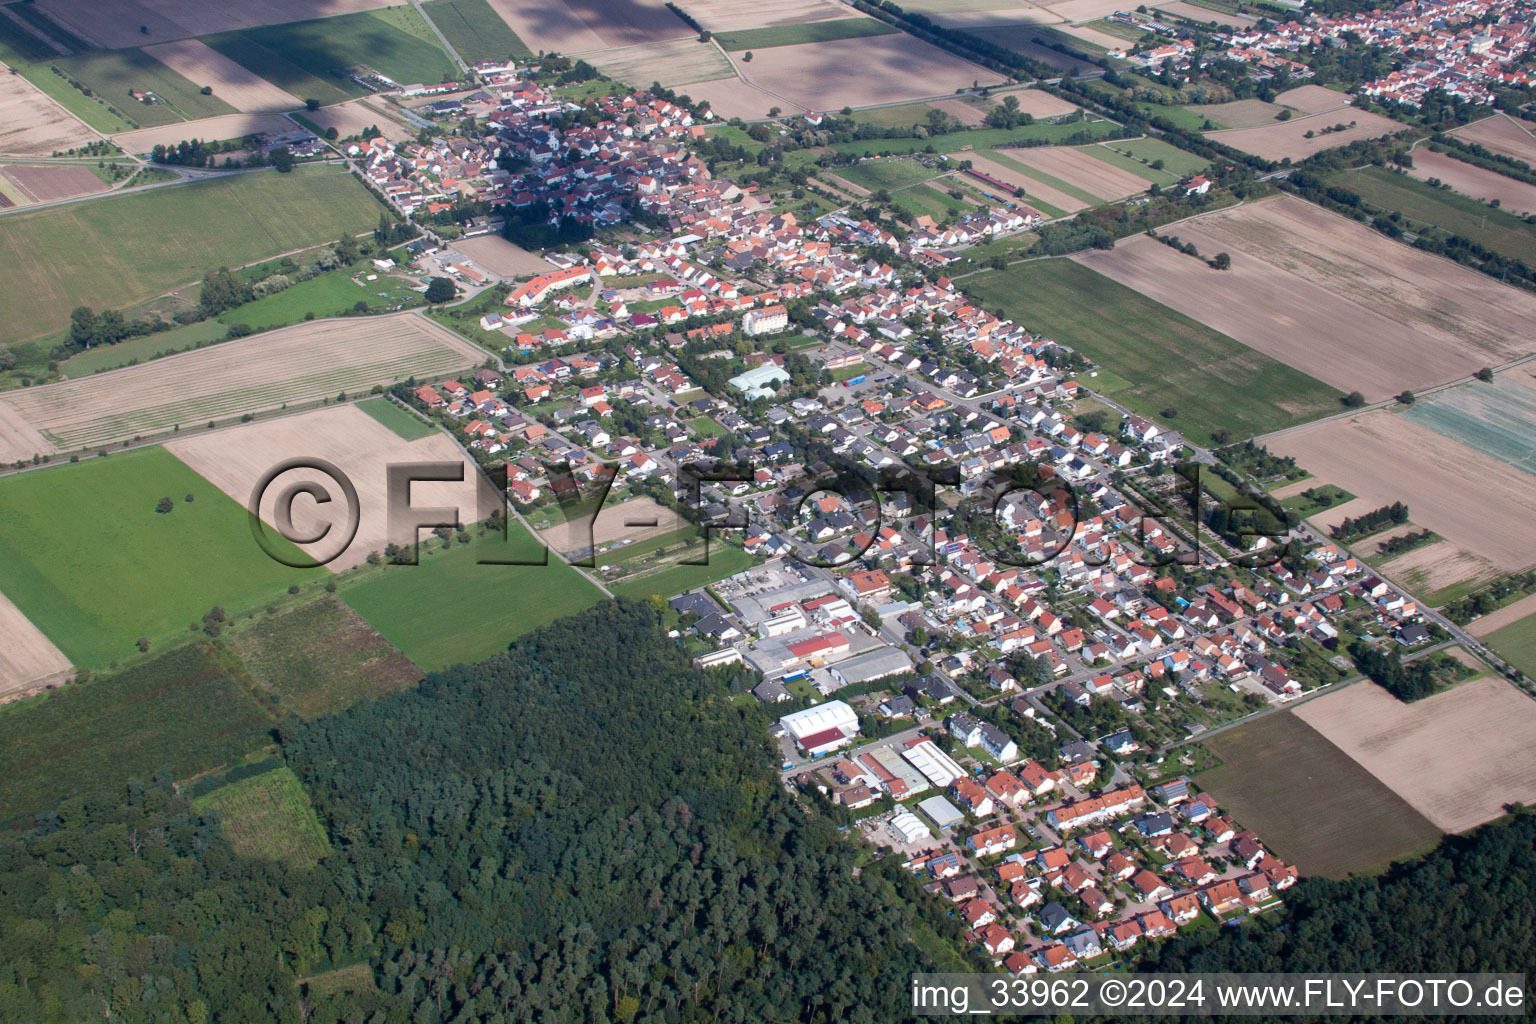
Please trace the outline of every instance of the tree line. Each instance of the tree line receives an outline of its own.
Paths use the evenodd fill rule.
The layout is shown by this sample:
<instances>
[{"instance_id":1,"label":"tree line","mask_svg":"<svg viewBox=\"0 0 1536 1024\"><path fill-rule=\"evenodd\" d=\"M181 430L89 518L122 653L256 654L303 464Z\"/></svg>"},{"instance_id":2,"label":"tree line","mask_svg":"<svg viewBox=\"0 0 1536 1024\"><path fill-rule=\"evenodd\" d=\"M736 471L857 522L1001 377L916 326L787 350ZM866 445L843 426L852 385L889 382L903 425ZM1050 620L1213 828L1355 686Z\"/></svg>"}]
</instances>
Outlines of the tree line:
<instances>
[{"instance_id":1,"label":"tree line","mask_svg":"<svg viewBox=\"0 0 1536 1024\"><path fill-rule=\"evenodd\" d=\"M1356 517L1347 517L1330 529L1330 535L1334 540L1345 541L1375 532L1389 526L1401 525L1408 520L1409 510L1405 503L1397 502L1376 509Z\"/></svg>"}]
</instances>

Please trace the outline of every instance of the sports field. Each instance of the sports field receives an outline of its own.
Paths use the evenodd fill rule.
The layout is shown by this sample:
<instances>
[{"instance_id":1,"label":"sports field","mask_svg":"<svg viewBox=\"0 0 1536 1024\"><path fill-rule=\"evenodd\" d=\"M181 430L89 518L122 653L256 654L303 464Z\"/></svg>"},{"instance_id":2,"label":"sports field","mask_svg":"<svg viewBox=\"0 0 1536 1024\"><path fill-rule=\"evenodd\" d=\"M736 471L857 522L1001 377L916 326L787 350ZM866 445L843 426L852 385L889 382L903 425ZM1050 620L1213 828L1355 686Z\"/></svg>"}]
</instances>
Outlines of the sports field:
<instances>
[{"instance_id":1,"label":"sports field","mask_svg":"<svg viewBox=\"0 0 1536 1024\"><path fill-rule=\"evenodd\" d=\"M505 650L511 640L537 627L597 603L605 597L586 579L551 555L547 565L480 565L480 559L537 560L542 549L514 520L506 544L495 532L475 537L470 544L439 551L436 544L422 546L420 564L412 566L386 565L383 570L341 585L340 597L417 665L431 672L456 663L482 660Z\"/></svg>"},{"instance_id":2,"label":"sports field","mask_svg":"<svg viewBox=\"0 0 1536 1024\"><path fill-rule=\"evenodd\" d=\"M216 604L236 613L282 593L290 585L328 576L324 569L293 570L270 559L253 540L246 510L163 449L147 448L6 478L0 485L0 590L78 666L100 668L136 653L135 640L147 636L153 649L185 632ZM155 510L160 498L171 497L174 509L166 514ZM277 539L279 546L297 561L300 552ZM218 566L219 572L195 571L198 567Z\"/></svg>"},{"instance_id":3,"label":"sports field","mask_svg":"<svg viewBox=\"0 0 1536 1024\"><path fill-rule=\"evenodd\" d=\"M1305 874L1337 878L1376 867L1438 842L1441 834L1436 826L1312 727L1289 711L1268 715L1208 739L1205 745L1225 763L1195 777L1199 788L1212 794L1241 826L1254 830L1267 848Z\"/></svg>"},{"instance_id":4,"label":"sports field","mask_svg":"<svg viewBox=\"0 0 1536 1024\"><path fill-rule=\"evenodd\" d=\"M471 63L481 60L498 60L510 57L521 61L532 57L533 53L527 46L484 0L429 0L421 5L427 16L464 60Z\"/></svg>"},{"instance_id":5,"label":"sports field","mask_svg":"<svg viewBox=\"0 0 1536 1024\"><path fill-rule=\"evenodd\" d=\"M129 117L146 127L237 112L237 108L216 94L205 96L198 91L203 85L216 85L212 82L190 82L160 61L140 50L120 50L108 53L91 53L62 58L54 62L61 70L110 102ZM146 104L133 99L132 92L152 92L165 102Z\"/></svg>"},{"instance_id":6,"label":"sports field","mask_svg":"<svg viewBox=\"0 0 1536 1024\"><path fill-rule=\"evenodd\" d=\"M1514 214L1452 191L1437 189L1412 176L1373 166L1334 175L1329 182L1358 195L1367 202L1383 209L1400 212L1417 223L1416 228L1428 225L1468 238L1496 252L1531 263L1536 261L1536 229Z\"/></svg>"},{"instance_id":7,"label":"sports field","mask_svg":"<svg viewBox=\"0 0 1536 1024\"><path fill-rule=\"evenodd\" d=\"M235 266L375 227L382 207L363 187L341 168L315 167L287 173L254 172L0 217L0 250L7 253L10 272L0 275L0 307L8 311L0 325L0 344L29 340L66 327L72 308L84 304L97 310L126 307L198 278L221 266Z\"/></svg>"},{"instance_id":8,"label":"sports field","mask_svg":"<svg viewBox=\"0 0 1536 1024\"><path fill-rule=\"evenodd\" d=\"M1111 394L1112 399L1184 433L1197 443L1209 443L1212 430L1228 429L1236 439L1300 423L1338 409L1339 394L1331 388L1131 290L1069 259L1034 260L967 279L967 290L989 308L1001 308L1016 321L1078 351L1135 384Z\"/></svg>"},{"instance_id":9,"label":"sports field","mask_svg":"<svg viewBox=\"0 0 1536 1024\"><path fill-rule=\"evenodd\" d=\"M330 845L306 793L291 769L284 766L221 786L193 800L195 810L220 817L223 834L237 854L248 857L280 861L295 867L310 866L330 851Z\"/></svg>"},{"instance_id":10,"label":"sports field","mask_svg":"<svg viewBox=\"0 0 1536 1024\"><path fill-rule=\"evenodd\" d=\"M56 805L63 799L99 793L120 795L129 779L150 780L165 766L180 780L238 758L263 743L272 719L239 680L239 664L208 642L182 647L113 675L57 689L44 697L0 710L0 820L9 821Z\"/></svg>"}]
</instances>

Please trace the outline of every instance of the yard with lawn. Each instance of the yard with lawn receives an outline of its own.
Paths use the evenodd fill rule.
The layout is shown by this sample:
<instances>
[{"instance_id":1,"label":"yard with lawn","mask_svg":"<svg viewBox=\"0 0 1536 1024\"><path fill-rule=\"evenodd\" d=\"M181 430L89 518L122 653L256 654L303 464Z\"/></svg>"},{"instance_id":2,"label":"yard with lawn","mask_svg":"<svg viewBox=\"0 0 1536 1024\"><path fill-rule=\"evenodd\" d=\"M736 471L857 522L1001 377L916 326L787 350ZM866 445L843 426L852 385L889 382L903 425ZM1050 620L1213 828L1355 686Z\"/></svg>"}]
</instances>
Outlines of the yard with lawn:
<instances>
[{"instance_id":1,"label":"yard with lawn","mask_svg":"<svg viewBox=\"0 0 1536 1024\"><path fill-rule=\"evenodd\" d=\"M1325 385L1069 259L1043 259L1016 264L1003 271L989 271L966 279L966 290L989 309L1000 308L1019 323L1076 350L1132 384L1113 392L1116 401L1183 433L1198 444L1209 444L1213 431L1228 430L1235 440L1301 423L1337 409L1341 394Z\"/></svg>"}]
</instances>

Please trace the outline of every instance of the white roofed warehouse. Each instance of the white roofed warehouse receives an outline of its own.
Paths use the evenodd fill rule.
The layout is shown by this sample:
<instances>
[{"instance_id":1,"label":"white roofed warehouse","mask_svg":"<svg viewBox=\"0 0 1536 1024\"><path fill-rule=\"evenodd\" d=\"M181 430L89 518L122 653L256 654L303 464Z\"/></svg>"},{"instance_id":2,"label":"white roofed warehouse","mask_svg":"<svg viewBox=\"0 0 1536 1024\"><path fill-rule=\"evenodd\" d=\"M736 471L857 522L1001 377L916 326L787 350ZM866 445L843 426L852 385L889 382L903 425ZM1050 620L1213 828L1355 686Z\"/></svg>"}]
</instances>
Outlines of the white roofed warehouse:
<instances>
[{"instance_id":1,"label":"white roofed warehouse","mask_svg":"<svg viewBox=\"0 0 1536 1024\"><path fill-rule=\"evenodd\" d=\"M817 757L848 744L859 732L858 716L853 708L843 701L829 701L782 717L779 722L807 756Z\"/></svg>"}]
</instances>

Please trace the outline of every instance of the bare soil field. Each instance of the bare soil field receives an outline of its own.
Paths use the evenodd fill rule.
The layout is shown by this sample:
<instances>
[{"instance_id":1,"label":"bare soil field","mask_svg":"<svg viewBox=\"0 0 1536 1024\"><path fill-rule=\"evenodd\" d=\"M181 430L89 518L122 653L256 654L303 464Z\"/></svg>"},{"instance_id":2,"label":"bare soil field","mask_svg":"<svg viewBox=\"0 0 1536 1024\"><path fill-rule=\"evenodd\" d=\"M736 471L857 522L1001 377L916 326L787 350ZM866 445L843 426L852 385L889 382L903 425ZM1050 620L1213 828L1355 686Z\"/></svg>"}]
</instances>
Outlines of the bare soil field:
<instances>
[{"instance_id":1,"label":"bare soil field","mask_svg":"<svg viewBox=\"0 0 1536 1024\"><path fill-rule=\"evenodd\" d=\"M750 64L740 63L740 54L731 54L738 71L750 84L786 100L785 107L809 110L837 110L844 106L860 107L947 94L978 81L983 85L1000 83L1001 77L909 35L900 33L851 39L776 47L758 54Z\"/></svg>"},{"instance_id":2,"label":"bare soil field","mask_svg":"<svg viewBox=\"0 0 1536 1024\"><path fill-rule=\"evenodd\" d=\"M303 113L304 117L323 129L336 127L340 139L361 135L362 131L370 127L377 127L387 140L396 141L414 138L417 132L382 112L363 100L354 100Z\"/></svg>"},{"instance_id":3,"label":"bare soil field","mask_svg":"<svg viewBox=\"0 0 1536 1024\"><path fill-rule=\"evenodd\" d=\"M547 0L534 4L511 0L488 0L493 9L523 42L535 51L546 50L568 54L648 43L697 35L689 26L664 6L662 0L642 0L621 4L608 3L603 0Z\"/></svg>"},{"instance_id":4,"label":"bare soil field","mask_svg":"<svg viewBox=\"0 0 1536 1024\"><path fill-rule=\"evenodd\" d=\"M1536 124L1500 113L1454 130L1448 133L1464 141L1482 146L1493 152L1536 165Z\"/></svg>"},{"instance_id":5,"label":"bare soil field","mask_svg":"<svg viewBox=\"0 0 1536 1024\"><path fill-rule=\"evenodd\" d=\"M7 66L0 64L0 153L34 156L46 156L97 140L101 137L19 74L12 74Z\"/></svg>"},{"instance_id":6,"label":"bare soil field","mask_svg":"<svg viewBox=\"0 0 1536 1024\"><path fill-rule=\"evenodd\" d=\"M1359 498L1324 514L1331 517L1352 506L1361 511L1401 500L1409 504L1412 520L1445 538L1451 545L1511 572L1536 564L1536 548L1530 544L1531 509L1536 507L1536 477L1510 470L1504 463L1459 444L1387 409L1350 418L1319 422L1267 438L1264 442L1275 454L1291 456L1322 481L1344 487ZM1436 544L1408 554L1434 551Z\"/></svg>"},{"instance_id":7,"label":"bare soil field","mask_svg":"<svg viewBox=\"0 0 1536 1024\"><path fill-rule=\"evenodd\" d=\"M1225 103L1192 105L1184 108L1207 118L1216 124L1229 129L1250 128L1275 122L1276 117L1284 108L1279 105L1256 99L1245 99Z\"/></svg>"},{"instance_id":8,"label":"bare soil field","mask_svg":"<svg viewBox=\"0 0 1536 1024\"><path fill-rule=\"evenodd\" d=\"M1504 804L1536 800L1536 760L1530 753L1536 746L1536 702L1499 677L1483 676L1412 704L1403 704L1379 686L1365 681L1299 706L1294 712L1445 832L1461 832L1504 815Z\"/></svg>"},{"instance_id":9,"label":"bare soil field","mask_svg":"<svg viewBox=\"0 0 1536 1024\"><path fill-rule=\"evenodd\" d=\"M728 0L688 0L683 8L706 29L717 33L735 30L780 26L846 18L852 15L852 9L830 0Z\"/></svg>"},{"instance_id":10,"label":"bare soil field","mask_svg":"<svg viewBox=\"0 0 1536 1024\"><path fill-rule=\"evenodd\" d=\"M1149 181L1133 173L1099 159L1079 147L1013 147L1006 152L1008 156L1024 165L1066 182L1105 200L1117 199L1144 191L1149 187Z\"/></svg>"},{"instance_id":11,"label":"bare soil field","mask_svg":"<svg viewBox=\"0 0 1536 1024\"><path fill-rule=\"evenodd\" d=\"M1044 183L998 161L976 153L971 153L966 155L974 169L997 178L1005 183L1023 188L1027 196L1035 197L1065 213L1074 213L1089 206L1084 201ZM1022 149L1010 149L1007 154L1010 159Z\"/></svg>"},{"instance_id":12,"label":"bare soil field","mask_svg":"<svg viewBox=\"0 0 1536 1024\"><path fill-rule=\"evenodd\" d=\"M206 422L332 397L340 391L354 392L416 376L426 378L479 365L485 352L424 317L406 313L391 316L315 321L83 378L0 395L0 462L29 457L37 450L36 437L40 433L56 451L93 447L173 430L202 428Z\"/></svg>"},{"instance_id":13,"label":"bare soil field","mask_svg":"<svg viewBox=\"0 0 1536 1024\"><path fill-rule=\"evenodd\" d=\"M583 59L610 77L639 88L646 88L653 82L660 82L664 87L673 88L686 84L735 77L735 72L725 54L713 43L700 43L696 37L690 36L682 39L617 47L580 55ZM768 60L766 50L761 60Z\"/></svg>"},{"instance_id":14,"label":"bare soil field","mask_svg":"<svg viewBox=\"0 0 1536 1024\"><path fill-rule=\"evenodd\" d=\"M1380 572L1419 595L1429 595L1458 584L1489 580L1499 574L1498 567L1488 560L1461 549L1449 541L1442 541L1420 547L1381 564ZM1371 510L1357 505L1350 514L1360 514ZM1368 539L1368 545L1380 542Z\"/></svg>"},{"instance_id":15,"label":"bare soil field","mask_svg":"<svg viewBox=\"0 0 1536 1024\"><path fill-rule=\"evenodd\" d=\"M1195 245L1204 258L1226 250L1231 256L1231 268L1223 273L1142 235L1120 242L1114 250L1086 252L1074 258L1240 341L1347 392L1359 389L1370 401L1470 375L1483 365L1496 365L1529 353L1536 330L1536 298L1475 272L1389 240L1366 227L1288 196L1211 213L1163 230Z\"/></svg>"},{"instance_id":16,"label":"bare soil field","mask_svg":"<svg viewBox=\"0 0 1536 1024\"><path fill-rule=\"evenodd\" d=\"M1476 619L1464 629L1475 637L1483 637L1504 627L1536 614L1536 593L1520 599Z\"/></svg>"},{"instance_id":17,"label":"bare soil field","mask_svg":"<svg viewBox=\"0 0 1536 1024\"><path fill-rule=\"evenodd\" d=\"M56 164L52 165L9 165L0 170L3 175L35 203L52 201L106 191L110 186L88 168L80 165Z\"/></svg>"},{"instance_id":18,"label":"bare soil field","mask_svg":"<svg viewBox=\"0 0 1536 1024\"><path fill-rule=\"evenodd\" d=\"M1005 96L1012 96L1019 101L1021 112L1029 114L1037 118L1054 117L1069 114L1078 109L1076 105L1071 102L1039 89L1031 88L1006 92L994 92L992 96L994 103L1000 103Z\"/></svg>"},{"instance_id":19,"label":"bare soil field","mask_svg":"<svg viewBox=\"0 0 1536 1024\"><path fill-rule=\"evenodd\" d=\"M266 112L297 109L304 106L303 100L274 85L196 39L185 39L174 42L145 47L144 51L199 87L211 86L214 94L242 112Z\"/></svg>"},{"instance_id":20,"label":"bare soil field","mask_svg":"<svg viewBox=\"0 0 1536 1024\"><path fill-rule=\"evenodd\" d=\"M1437 178L1457 192L1485 201L1497 199L1503 208L1524 216L1536 211L1536 186L1467 163L1450 156L1420 146L1412 152L1413 167L1408 170L1412 176L1421 180Z\"/></svg>"},{"instance_id":21,"label":"bare soil field","mask_svg":"<svg viewBox=\"0 0 1536 1024\"><path fill-rule=\"evenodd\" d=\"M1286 157L1296 160L1305 159L1323 151L1357 141L1376 138L1404 130L1406 126L1389 118L1354 108L1346 110L1302 117L1252 128L1242 128L1207 133L1208 138L1267 160L1278 161ZM1340 131L1322 131L1337 124L1349 125L1352 121L1355 125ZM1305 137L1308 131L1315 133L1312 138Z\"/></svg>"},{"instance_id":22,"label":"bare soil field","mask_svg":"<svg viewBox=\"0 0 1536 1024\"><path fill-rule=\"evenodd\" d=\"M126 48L231 30L341 15L391 6L396 0L244 0L240 3L212 3L199 0L114 0L109 4L96 0L39 0L39 4L53 19L83 37L108 49Z\"/></svg>"},{"instance_id":23,"label":"bare soil field","mask_svg":"<svg viewBox=\"0 0 1536 1024\"><path fill-rule=\"evenodd\" d=\"M1125 0L1062 0L1064 1L1039 4L1058 16L1074 24L1092 21L1104 18L1117 11L1127 9Z\"/></svg>"},{"instance_id":24,"label":"bare soil field","mask_svg":"<svg viewBox=\"0 0 1536 1024\"><path fill-rule=\"evenodd\" d=\"M406 546L413 540L414 531L401 521L391 533L388 512L387 466L415 462L446 462L464 465L464 481L422 481L411 484L410 504L418 508L457 508L461 525L479 522L500 506L495 489L453 440L442 434L407 442L366 412L347 405L170 441L165 448L246 508L264 473L285 460L300 457L324 459L346 474L357 490L359 523L356 535L339 553L336 538L298 546L317 561L336 555L327 565L335 573L362 564L370 552L381 551L390 543ZM344 501L336 482L317 470L293 470L280 475L265 489L259 513L263 522L274 527L277 498L291 484L317 482L332 495L332 504L321 507L305 496L293 502L292 523L296 536L312 536L328 523L337 524L332 532L340 537ZM426 530L422 540L437 543Z\"/></svg>"},{"instance_id":25,"label":"bare soil field","mask_svg":"<svg viewBox=\"0 0 1536 1024\"><path fill-rule=\"evenodd\" d=\"M1321 85L1310 84L1292 88L1276 95L1276 102L1308 114L1322 113L1343 108L1351 105L1351 97L1347 94Z\"/></svg>"},{"instance_id":26,"label":"bare soil field","mask_svg":"<svg viewBox=\"0 0 1536 1024\"><path fill-rule=\"evenodd\" d=\"M0 593L0 669L0 703L40 689L49 684L65 680L72 668L71 663L59 650L4 594Z\"/></svg>"},{"instance_id":27,"label":"bare soil field","mask_svg":"<svg viewBox=\"0 0 1536 1024\"><path fill-rule=\"evenodd\" d=\"M454 242L451 247L492 272L505 277L530 276L550 270L553 266L538 256L496 235L486 235Z\"/></svg>"},{"instance_id":28,"label":"bare soil field","mask_svg":"<svg viewBox=\"0 0 1536 1024\"><path fill-rule=\"evenodd\" d=\"M772 108L793 109L793 105L789 100L736 78L723 78L706 81L701 81L677 86L674 91L688 96L695 100L708 100L713 111L722 118L739 117L746 119L760 119L766 117Z\"/></svg>"},{"instance_id":29,"label":"bare soil field","mask_svg":"<svg viewBox=\"0 0 1536 1024\"><path fill-rule=\"evenodd\" d=\"M863 186L849 181L829 172L823 172L818 176L826 183L830 183L833 187L854 198L863 198L872 195L871 191Z\"/></svg>"},{"instance_id":30,"label":"bare soil field","mask_svg":"<svg viewBox=\"0 0 1536 1024\"><path fill-rule=\"evenodd\" d=\"M1271 498L1278 500L1292 497L1316 486L1316 482L1308 477L1303 479L1289 482L1281 486L1274 488L1268 492Z\"/></svg>"},{"instance_id":31,"label":"bare soil field","mask_svg":"<svg viewBox=\"0 0 1536 1024\"><path fill-rule=\"evenodd\" d=\"M1213 21L1222 26L1239 28L1252 27L1257 23L1254 19L1225 13L1178 0L1151 6L1154 13L1158 11L1204 23Z\"/></svg>"},{"instance_id":32,"label":"bare soil field","mask_svg":"<svg viewBox=\"0 0 1536 1024\"><path fill-rule=\"evenodd\" d=\"M951 115L967 126L975 126L980 125L984 122L985 112L977 106L964 100L956 98L936 101L929 104L931 108L940 110Z\"/></svg>"},{"instance_id":33,"label":"bare soil field","mask_svg":"<svg viewBox=\"0 0 1536 1024\"><path fill-rule=\"evenodd\" d=\"M183 141L194 139L217 141L240 138L246 135L271 132L281 133L295 130L298 126L282 114L271 113L241 114L224 115L121 133L112 137L113 142L128 153L147 154L157 145L172 147Z\"/></svg>"},{"instance_id":34,"label":"bare soil field","mask_svg":"<svg viewBox=\"0 0 1536 1024\"><path fill-rule=\"evenodd\" d=\"M599 547L623 539L632 544L686 528L688 523L671 510L649 498L632 498L621 503L604 505L591 524L591 543ZM539 532L539 537L552 549L563 553L580 550L588 544L587 525L585 521L560 523Z\"/></svg>"}]
</instances>

